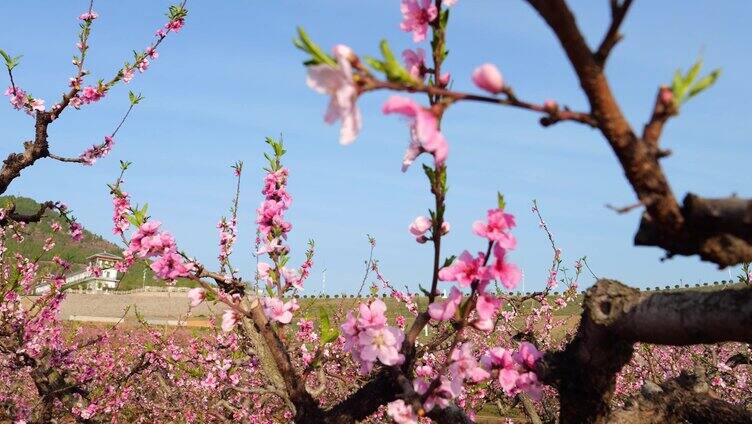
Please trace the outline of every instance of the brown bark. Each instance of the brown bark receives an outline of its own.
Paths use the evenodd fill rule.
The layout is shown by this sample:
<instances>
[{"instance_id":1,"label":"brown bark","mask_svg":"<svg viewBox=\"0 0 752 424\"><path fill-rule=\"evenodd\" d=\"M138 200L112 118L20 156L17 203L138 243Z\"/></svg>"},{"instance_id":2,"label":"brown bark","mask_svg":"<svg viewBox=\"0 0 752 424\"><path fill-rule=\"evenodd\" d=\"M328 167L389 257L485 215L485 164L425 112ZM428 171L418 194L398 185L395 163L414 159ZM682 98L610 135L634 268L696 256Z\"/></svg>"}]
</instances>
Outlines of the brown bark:
<instances>
[{"instance_id":1,"label":"brown bark","mask_svg":"<svg viewBox=\"0 0 752 424\"><path fill-rule=\"evenodd\" d=\"M615 281L602 279L586 292L580 326L574 338L563 351L547 353L537 367L542 381L558 389L561 408L561 423L605 423L610 421L610 406L617 374L632 357L634 343L639 342L659 344L683 345L732 341L752 342L752 289L713 291L693 291L644 293Z\"/></svg>"},{"instance_id":2,"label":"brown bark","mask_svg":"<svg viewBox=\"0 0 752 424\"><path fill-rule=\"evenodd\" d=\"M49 113L45 112L38 112L36 116L35 129L35 137L33 141L28 141L24 142L24 151L20 153L12 153L3 161L3 165L0 171L0 194L4 193L10 184L15 178L19 177L22 170L34 164L39 159L48 156L49 152L47 128L51 121Z\"/></svg>"},{"instance_id":3,"label":"brown bark","mask_svg":"<svg viewBox=\"0 0 752 424\"><path fill-rule=\"evenodd\" d=\"M608 418L608 422L623 424L645 424L724 423L739 424L752 422L752 414L742 406L731 404L720 399L712 391L704 377L694 374L685 373L658 386L653 383L648 384L652 387L646 391L643 387L642 393L627 407L613 412Z\"/></svg>"},{"instance_id":4,"label":"brown bark","mask_svg":"<svg viewBox=\"0 0 752 424\"><path fill-rule=\"evenodd\" d=\"M737 215L725 215L725 209L721 209L717 219L698 225L687 212L687 205L680 207L659 162L669 153L658 148L658 142L663 128L669 117L676 114L676 110L667 110L657 98L651 119L645 127L643 137L638 137L623 114L611 90L604 72L605 59L618 39L618 29L625 16L631 0L619 5L616 0L612 1L612 23L601 45L596 52L591 51L578 26L574 17L565 0L527 0L554 32L574 69L591 108L591 115L596 119L598 127L616 155L632 188L640 201L646 208L645 216L635 239L635 244L662 247L669 256L699 254L701 259L715 263L722 267L752 261L752 240L749 236L749 224L745 227L735 227L730 231L728 226L722 226L719 222L733 222ZM740 237L738 233L748 234Z\"/></svg>"}]
</instances>

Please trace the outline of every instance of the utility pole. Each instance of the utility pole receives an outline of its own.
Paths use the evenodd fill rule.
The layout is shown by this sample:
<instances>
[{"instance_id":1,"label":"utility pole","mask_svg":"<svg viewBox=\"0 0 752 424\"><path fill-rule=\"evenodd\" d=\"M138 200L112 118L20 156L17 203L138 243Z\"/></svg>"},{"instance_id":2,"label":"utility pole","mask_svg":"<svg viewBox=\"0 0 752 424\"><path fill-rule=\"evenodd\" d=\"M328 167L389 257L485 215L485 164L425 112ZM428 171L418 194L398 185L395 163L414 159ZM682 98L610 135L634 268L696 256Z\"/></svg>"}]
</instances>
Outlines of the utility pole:
<instances>
[{"instance_id":1,"label":"utility pole","mask_svg":"<svg viewBox=\"0 0 752 424\"><path fill-rule=\"evenodd\" d=\"M326 268L324 268L322 272L322 293L325 293L326 274Z\"/></svg>"}]
</instances>

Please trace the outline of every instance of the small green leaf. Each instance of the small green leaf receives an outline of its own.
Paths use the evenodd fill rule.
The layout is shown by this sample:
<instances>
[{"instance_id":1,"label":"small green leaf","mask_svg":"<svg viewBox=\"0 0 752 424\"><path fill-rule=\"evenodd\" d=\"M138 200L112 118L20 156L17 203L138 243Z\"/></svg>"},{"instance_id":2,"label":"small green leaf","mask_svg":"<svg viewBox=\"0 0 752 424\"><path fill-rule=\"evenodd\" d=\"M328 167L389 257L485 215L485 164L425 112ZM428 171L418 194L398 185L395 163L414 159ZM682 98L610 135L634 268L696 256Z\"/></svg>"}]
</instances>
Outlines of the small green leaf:
<instances>
[{"instance_id":1,"label":"small green leaf","mask_svg":"<svg viewBox=\"0 0 752 424\"><path fill-rule=\"evenodd\" d=\"M332 329L326 334L322 336L322 340L324 344L332 342L338 338L339 336L339 330L337 329Z\"/></svg>"},{"instance_id":2,"label":"small green leaf","mask_svg":"<svg viewBox=\"0 0 752 424\"><path fill-rule=\"evenodd\" d=\"M395 57L386 40L382 40L380 44L380 49L382 53L384 60L382 63L384 68L385 75L389 81L412 84L417 83L410 74Z\"/></svg>"},{"instance_id":3,"label":"small green leaf","mask_svg":"<svg viewBox=\"0 0 752 424\"><path fill-rule=\"evenodd\" d=\"M499 192L497 192L497 196L498 208L504 210L506 205L504 195Z\"/></svg>"},{"instance_id":4,"label":"small green leaf","mask_svg":"<svg viewBox=\"0 0 752 424\"><path fill-rule=\"evenodd\" d=\"M444 262L444 264L442 267L442 268L450 266L454 261L456 258L455 254L451 256L447 257Z\"/></svg>"},{"instance_id":5,"label":"small green leaf","mask_svg":"<svg viewBox=\"0 0 752 424\"><path fill-rule=\"evenodd\" d=\"M306 66L317 64L325 64L336 67L337 63L334 58L324 52L318 45L313 42L302 27L298 27L297 30L298 34L298 38L294 39L293 43L295 47L311 55L311 59L305 62Z\"/></svg>"},{"instance_id":6,"label":"small green leaf","mask_svg":"<svg viewBox=\"0 0 752 424\"><path fill-rule=\"evenodd\" d=\"M385 67L384 63L370 56L364 56L364 61L376 71L379 72L384 73L385 71Z\"/></svg>"},{"instance_id":7,"label":"small green leaf","mask_svg":"<svg viewBox=\"0 0 752 424\"><path fill-rule=\"evenodd\" d=\"M141 94L140 93L137 95L131 91L129 91L129 100L131 105L137 105L143 98Z\"/></svg>"},{"instance_id":8,"label":"small green leaf","mask_svg":"<svg viewBox=\"0 0 752 424\"><path fill-rule=\"evenodd\" d=\"M688 86L692 84L698 75L701 69L703 64L703 60L699 57L698 59L689 70L683 80L685 86L689 87Z\"/></svg>"},{"instance_id":9,"label":"small green leaf","mask_svg":"<svg viewBox=\"0 0 752 424\"><path fill-rule=\"evenodd\" d=\"M695 85L691 87L688 94L688 99L698 94L713 85L719 77L721 73L721 69L716 69L698 81Z\"/></svg>"}]
</instances>

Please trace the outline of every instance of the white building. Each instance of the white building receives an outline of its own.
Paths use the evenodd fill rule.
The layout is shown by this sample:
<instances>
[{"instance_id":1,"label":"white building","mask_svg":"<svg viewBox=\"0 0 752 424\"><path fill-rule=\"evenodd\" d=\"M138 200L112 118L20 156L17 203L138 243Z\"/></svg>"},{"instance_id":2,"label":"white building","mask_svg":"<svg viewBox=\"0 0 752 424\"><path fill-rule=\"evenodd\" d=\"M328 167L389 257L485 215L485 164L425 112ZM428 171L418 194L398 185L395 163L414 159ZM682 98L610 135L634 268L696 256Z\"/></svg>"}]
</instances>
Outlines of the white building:
<instances>
[{"instance_id":1,"label":"white building","mask_svg":"<svg viewBox=\"0 0 752 424\"><path fill-rule=\"evenodd\" d=\"M108 253L104 252L87 257L87 265L83 270L66 275L65 282L66 286L75 286L72 288L95 291L99 291L107 289L112 290L116 288L119 280L119 273L114 267L115 263L123 259L122 257ZM97 277L91 274L87 269L92 265L97 266L101 271L101 275ZM35 293L41 293L49 290L49 284L45 284L36 288Z\"/></svg>"}]
</instances>

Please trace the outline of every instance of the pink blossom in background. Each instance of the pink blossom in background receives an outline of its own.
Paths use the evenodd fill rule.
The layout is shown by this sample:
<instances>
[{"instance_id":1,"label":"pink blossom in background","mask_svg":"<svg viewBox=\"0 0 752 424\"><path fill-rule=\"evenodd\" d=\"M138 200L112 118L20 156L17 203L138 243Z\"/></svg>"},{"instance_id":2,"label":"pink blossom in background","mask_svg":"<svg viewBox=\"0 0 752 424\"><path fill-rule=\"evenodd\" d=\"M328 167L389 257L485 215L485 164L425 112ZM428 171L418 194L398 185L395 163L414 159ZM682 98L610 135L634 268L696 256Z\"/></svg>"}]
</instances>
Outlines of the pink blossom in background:
<instances>
[{"instance_id":1,"label":"pink blossom in background","mask_svg":"<svg viewBox=\"0 0 752 424\"><path fill-rule=\"evenodd\" d=\"M413 41L417 43L426 39L427 32L429 23L433 21L438 15L438 11L433 0L402 0L400 7L403 18L400 27L404 32L413 32Z\"/></svg>"},{"instance_id":2,"label":"pink blossom in background","mask_svg":"<svg viewBox=\"0 0 752 424\"><path fill-rule=\"evenodd\" d=\"M433 155L437 166L445 164L448 152L448 145L443 135L438 129L438 123L434 114L429 110L424 108L410 98L399 96L391 96L385 103L381 109L384 114L396 113L408 118L411 136L409 145L403 159L402 171L404 172L421 153L427 152Z\"/></svg>"},{"instance_id":3,"label":"pink blossom in background","mask_svg":"<svg viewBox=\"0 0 752 424\"><path fill-rule=\"evenodd\" d=\"M298 270L285 267L282 267L281 274L284 279L286 284L290 286L294 287L298 289L303 289L301 275Z\"/></svg>"},{"instance_id":4,"label":"pink blossom in background","mask_svg":"<svg viewBox=\"0 0 752 424\"><path fill-rule=\"evenodd\" d=\"M131 206L129 197L127 193L123 192L113 196L113 234L120 235L130 227L130 223L128 219L129 210Z\"/></svg>"},{"instance_id":5,"label":"pink blossom in background","mask_svg":"<svg viewBox=\"0 0 752 424\"><path fill-rule=\"evenodd\" d=\"M99 159L109 154L114 146L114 139L110 136L104 136L104 142L98 145L94 145L82 153L78 158L86 165L92 165Z\"/></svg>"},{"instance_id":6,"label":"pink blossom in background","mask_svg":"<svg viewBox=\"0 0 752 424\"><path fill-rule=\"evenodd\" d=\"M416 237L416 242L423 243L427 240L424 234L429 230L430 230L433 224L430 218L423 216L419 216L409 225L408 229L411 234Z\"/></svg>"},{"instance_id":7,"label":"pink blossom in background","mask_svg":"<svg viewBox=\"0 0 752 424\"><path fill-rule=\"evenodd\" d=\"M83 103L80 97L76 96L73 96L69 101L69 105L70 105L76 109L80 109Z\"/></svg>"},{"instance_id":8,"label":"pink blossom in background","mask_svg":"<svg viewBox=\"0 0 752 424\"><path fill-rule=\"evenodd\" d=\"M416 50L406 49L401 53L406 67L410 74L416 79L422 81L425 77L425 51L421 48L417 48Z\"/></svg>"},{"instance_id":9,"label":"pink blossom in background","mask_svg":"<svg viewBox=\"0 0 752 424\"><path fill-rule=\"evenodd\" d=\"M501 300L488 293L483 293L477 298L476 305L476 310L478 317L472 324L476 328L483 331L489 331L493 329L495 323L494 319L496 312L501 304Z\"/></svg>"},{"instance_id":10,"label":"pink blossom in background","mask_svg":"<svg viewBox=\"0 0 752 424\"><path fill-rule=\"evenodd\" d=\"M476 68L472 74L472 81L477 87L494 94L497 94L502 92L504 88L503 78L500 72L496 66L490 63L486 63Z\"/></svg>"},{"instance_id":11,"label":"pink blossom in background","mask_svg":"<svg viewBox=\"0 0 752 424\"><path fill-rule=\"evenodd\" d=\"M446 321L451 319L454 317L455 313L461 302L462 298L462 292L456 287L452 287L448 299L442 302L433 302L428 307L428 312L431 317L432 318L438 321Z\"/></svg>"},{"instance_id":12,"label":"pink blossom in background","mask_svg":"<svg viewBox=\"0 0 752 424\"><path fill-rule=\"evenodd\" d=\"M516 225L514 216L505 212L501 209L490 209L487 213L487 222L477 221L473 224L473 232L478 235L495 242L506 249L514 249L516 246L516 238L508 232Z\"/></svg>"},{"instance_id":13,"label":"pink blossom in background","mask_svg":"<svg viewBox=\"0 0 752 424\"><path fill-rule=\"evenodd\" d=\"M457 2L459 0L442 0L442 5L446 7L450 7L454 6Z\"/></svg>"},{"instance_id":14,"label":"pink blossom in background","mask_svg":"<svg viewBox=\"0 0 752 424\"><path fill-rule=\"evenodd\" d=\"M340 144L349 146L355 139L362 128L362 120L360 112L356 104L358 93L353 81L350 57L354 54L349 47L342 45L336 45L333 52L339 66L335 67L325 64L312 65L308 67L307 83L310 88L322 94L330 95L330 101L324 119L326 123L331 124L338 120L342 122L340 132Z\"/></svg>"},{"instance_id":15,"label":"pink blossom in background","mask_svg":"<svg viewBox=\"0 0 752 424\"><path fill-rule=\"evenodd\" d=\"M235 310L229 309L223 313L221 327L223 331L228 332L232 331L234 327L240 320L240 316Z\"/></svg>"},{"instance_id":16,"label":"pink blossom in background","mask_svg":"<svg viewBox=\"0 0 752 424\"><path fill-rule=\"evenodd\" d=\"M86 269L87 273L93 277L97 278L102 276L102 269L99 267L95 265L89 265Z\"/></svg>"},{"instance_id":17,"label":"pink blossom in background","mask_svg":"<svg viewBox=\"0 0 752 424\"><path fill-rule=\"evenodd\" d=\"M188 291L187 296L189 300L189 305L192 307L196 307L202 303L206 298L206 290L202 288L194 288Z\"/></svg>"},{"instance_id":18,"label":"pink blossom in background","mask_svg":"<svg viewBox=\"0 0 752 424\"><path fill-rule=\"evenodd\" d=\"M287 302L275 297L266 297L263 301L263 307L265 315L271 320L276 321L282 324L289 324L293 318L293 313L299 309L299 306L296 299L294 298Z\"/></svg>"},{"instance_id":19,"label":"pink blossom in background","mask_svg":"<svg viewBox=\"0 0 752 424\"><path fill-rule=\"evenodd\" d=\"M360 314L358 320L358 325L362 328L379 328L385 326L387 321L385 313L387 308L384 302L379 299L376 299L368 305L361 303L359 308Z\"/></svg>"},{"instance_id":20,"label":"pink blossom in background","mask_svg":"<svg viewBox=\"0 0 752 424\"><path fill-rule=\"evenodd\" d=\"M272 268L273 267L269 264L265 262L259 262L257 266L257 271L259 279L266 281L269 281L269 274Z\"/></svg>"},{"instance_id":21,"label":"pink blossom in background","mask_svg":"<svg viewBox=\"0 0 752 424\"><path fill-rule=\"evenodd\" d=\"M98 13L92 10L93 11L88 11L80 15L78 19L84 21L92 21L98 18L99 17Z\"/></svg>"},{"instance_id":22,"label":"pink blossom in background","mask_svg":"<svg viewBox=\"0 0 752 424\"><path fill-rule=\"evenodd\" d=\"M144 52L150 59L156 59L159 57L159 53L157 51L153 46L150 46L146 48Z\"/></svg>"},{"instance_id":23,"label":"pink blossom in background","mask_svg":"<svg viewBox=\"0 0 752 424\"><path fill-rule=\"evenodd\" d=\"M4 93L4 95L9 96L9 100L14 109L19 109L23 108L27 100L27 95L25 91L18 87L9 86Z\"/></svg>"},{"instance_id":24,"label":"pink blossom in background","mask_svg":"<svg viewBox=\"0 0 752 424\"><path fill-rule=\"evenodd\" d=\"M169 282L174 282L178 278L188 276L190 272L194 268L193 264L189 262L185 262L183 256L173 251L169 251L164 253L155 261L150 266L150 267L158 278L165 280Z\"/></svg>"},{"instance_id":25,"label":"pink blossom in background","mask_svg":"<svg viewBox=\"0 0 752 424\"><path fill-rule=\"evenodd\" d=\"M492 278L499 280L505 288L510 289L515 288L521 279L522 274L520 270L517 266L506 261L506 249L497 244L493 248L493 253L496 260L491 265L488 270Z\"/></svg>"},{"instance_id":26,"label":"pink blossom in background","mask_svg":"<svg viewBox=\"0 0 752 424\"><path fill-rule=\"evenodd\" d=\"M485 260L485 255L481 251L476 259L468 251L464 251L451 265L443 268L439 272L439 278L443 281L457 281L461 287L469 287L473 281L477 280L482 281L488 281L487 271L483 264Z\"/></svg>"},{"instance_id":27,"label":"pink blossom in background","mask_svg":"<svg viewBox=\"0 0 752 424\"><path fill-rule=\"evenodd\" d=\"M454 393L461 393L464 381L469 380L475 383L480 382L491 377L490 373L479 365L476 359L473 355L471 343L466 342L452 351L451 358L451 363L449 367L452 389Z\"/></svg>"},{"instance_id":28,"label":"pink blossom in background","mask_svg":"<svg viewBox=\"0 0 752 424\"><path fill-rule=\"evenodd\" d=\"M147 221L138 228L136 232L131 238L127 252L133 255L137 255L142 258L160 255L165 252L175 251L175 242L173 237L168 233L158 231L161 224L159 221Z\"/></svg>"},{"instance_id":29,"label":"pink blossom in background","mask_svg":"<svg viewBox=\"0 0 752 424\"><path fill-rule=\"evenodd\" d=\"M32 99L30 103L30 107L32 111L42 111L42 113L45 109L44 105L45 101L41 99Z\"/></svg>"},{"instance_id":30,"label":"pink blossom in background","mask_svg":"<svg viewBox=\"0 0 752 424\"><path fill-rule=\"evenodd\" d=\"M536 361L540 359L543 355L532 343L526 342L521 342L517 352L513 356L516 361L529 369L534 369Z\"/></svg>"},{"instance_id":31,"label":"pink blossom in background","mask_svg":"<svg viewBox=\"0 0 752 424\"><path fill-rule=\"evenodd\" d=\"M70 223L69 232L71 237L74 241L79 242L83 240L83 227L79 223L74 221Z\"/></svg>"},{"instance_id":32,"label":"pink blossom in background","mask_svg":"<svg viewBox=\"0 0 752 424\"><path fill-rule=\"evenodd\" d=\"M133 67L124 67L122 71L123 75L122 79L124 83L128 84L133 78L135 75L135 71Z\"/></svg>"},{"instance_id":33,"label":"pink blossom in background","mask_svg":"<svg viewBox=\"0 0 752 424\"><path fill-rule=\"evenodd\" d=\"M136 65L136 66L141 73L145 72L149 67L150 63L148 59L147 58L143 58L143 59L139 61Z\"/></svg>"},{"instance_id":34,"label":"pink blossom in background","mask_svg":"<svg viewBox=\"0 0 752 424\"><path fill-rule=\"evenodd\" d=\"M387 405L387 414L393 419L395 423L400 424L418 424L418 417L414 412L411 406L407 405L401 398L397 400L392 402Z\"/></svg>"},{"instance_id":35,"label":"pink blossom in background","mask_svg":"<svg viewBox=\"0 0 752 424\"><path fill-rule=\"evenodd\" d=\"M54 238L50 237L47 237L45 240L43 247L44 252L48 252L54 248L55 244Z\"/></svg>"},{"instance_id":36,"label":"pink blossom in background","mask_svg":"<svg viewBox=\"0 0 752 424\"><path fill-rule=\"evenodd\" d=\"M105 93L103 87L86 86L82 90L80 95L81 101L85 104L93 103L98 101L105 96Z\"/></svg>"},{"instance_id":37,"label":"pink blossom in background","mask_svg":"<svg viewBox=\"0 0 752 424\"><path fill-rule=\"evenodd\" d=\"M179 32L183 27L185 23L184 19L180 18L169 22L165 25L165 28L169 31L175 32Z\"/></svg>"},{"instance_id":38,"label":"pink blossom in background","mask_svg":"<svg viewBox=\"0 0 752 424\"><path fill-rule=\"evenodd\" d=\"M404 339L404 334L396 328L390 327L382 327L380 328L367 328L359 334L359 342L361 346L361 350L360 354L361 358L367 361L373 362L377 359L385 365L395 365L404 362L404 356L399 351Z\"/></svg>"}]
</instances>

